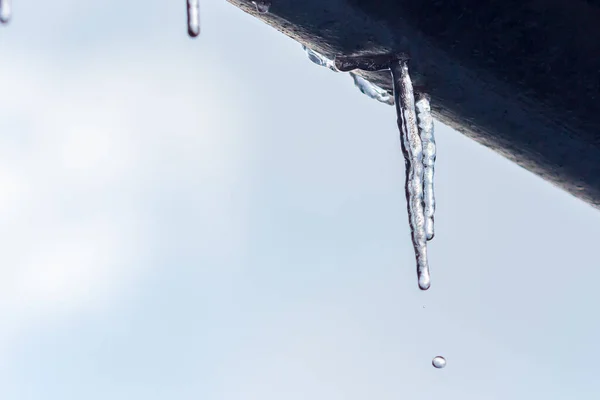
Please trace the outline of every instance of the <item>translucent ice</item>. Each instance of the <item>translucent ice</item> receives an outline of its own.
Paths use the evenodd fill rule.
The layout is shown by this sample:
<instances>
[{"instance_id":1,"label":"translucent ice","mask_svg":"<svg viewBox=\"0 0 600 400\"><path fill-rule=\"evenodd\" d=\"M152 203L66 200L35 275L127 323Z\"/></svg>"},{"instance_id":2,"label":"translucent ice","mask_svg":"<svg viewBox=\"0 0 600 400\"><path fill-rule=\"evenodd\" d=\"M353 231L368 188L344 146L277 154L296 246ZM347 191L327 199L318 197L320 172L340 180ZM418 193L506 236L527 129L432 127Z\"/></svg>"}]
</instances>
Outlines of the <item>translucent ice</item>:
<instances>
[{"instance_id":1,"label":"translucent ice","mask_svg":"<svg viewBox=\"0 0 600 400\"><path fill-rule=\"evenodd\" d=\"M423 150L424 182L423 181L424 199L425 231L427 236L427 240L431 240L434 236L434 218L435 208L434 185L434 169L436 157L436 146L434 136L434 127L429 100L426 96L422 96L416 103L417 118L420 137L422 142Z\"/></svg>"},{"instance_id":2,"label":"translucent ice","mask_svg":"<svg viewBox=\"0 0 600 400\"><path fill-rule=\"evenodd\" d=\"M307 54L308 58L314 63L320 66L323 66L328 68L335 72L339 72L335 66L335 62L331 60L317 52L304 46L303 48Z\"/></svg>"},{"instance_id":3,"label":"translucent ice","mask_svg":"<svg viewBox=\"0 0 600 400\"><path fill-rule=\"evenodd\" d=\"M411 230L413 245L415 252L417 264L418 282L420 289L427 290L430 286L430 276L427 255L427 235L425 229L425 221L423 197L423 180L424 176L423 157L423 147L419 133L412 82L409 74L407 61L401 60L391 64L395 101L401 140L401 144L405 159L406 171L406 193L408 205L409 222Z\"/></svg>"},{"instance_id":4,"label":"translucent ice","mask_svg":"<svg viewBox=\"0 0 600 400\"><path fill-rule=\"evenodd\" d=\"M386 104L393 105L394 103L393 97L385 90L358 75L351 72L350 74L354 81L355 86L364 94L371 98L379 101Z\"/></svg>"}]
</instances>

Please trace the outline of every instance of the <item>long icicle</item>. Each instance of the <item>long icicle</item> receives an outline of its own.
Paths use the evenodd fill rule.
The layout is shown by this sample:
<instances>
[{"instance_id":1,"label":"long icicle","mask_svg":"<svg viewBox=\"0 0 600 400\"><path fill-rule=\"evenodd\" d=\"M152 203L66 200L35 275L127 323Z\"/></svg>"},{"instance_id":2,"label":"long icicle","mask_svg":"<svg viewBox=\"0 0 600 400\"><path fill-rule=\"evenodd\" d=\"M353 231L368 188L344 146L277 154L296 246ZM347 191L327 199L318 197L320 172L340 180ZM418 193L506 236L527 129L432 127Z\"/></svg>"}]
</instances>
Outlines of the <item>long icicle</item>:
<instances>
[{"instance_id":1,"label":"long icicle","mask_svg":"<svg viewBox=\"0 0 600 400\"><path fill-rule=\"evenodd\" d=\"M413 88L408 69L408 64L406 60L393 61L390 68L392 74L396 109L398 117L398 124L400 132L402 149L405 158L406 172L406 192L408 207L409 221L417 264L418 283L421 290L427 290L430 286L430 276L427 255L427 235L425 231L425 222L423 198L423 178L424 174L423 159L423 149L418 127Z\"/></svg>"},{"instance_id":2,"label":"long icicle","mask_svg":"<svg viewBox=\"0 0 600 400\"><path fill-rule=\"evenodd\" d=\"M434 170L436 158L436 147L434 135L434 126L429 99L426 95L422 95L416 104L416 108L419 132L422 143L423 151L424 180L423 184L424 192L424 205L425 229L428 241L434 238L434 221L435 207L434 184Z\"/></svg>"}]
</instances>

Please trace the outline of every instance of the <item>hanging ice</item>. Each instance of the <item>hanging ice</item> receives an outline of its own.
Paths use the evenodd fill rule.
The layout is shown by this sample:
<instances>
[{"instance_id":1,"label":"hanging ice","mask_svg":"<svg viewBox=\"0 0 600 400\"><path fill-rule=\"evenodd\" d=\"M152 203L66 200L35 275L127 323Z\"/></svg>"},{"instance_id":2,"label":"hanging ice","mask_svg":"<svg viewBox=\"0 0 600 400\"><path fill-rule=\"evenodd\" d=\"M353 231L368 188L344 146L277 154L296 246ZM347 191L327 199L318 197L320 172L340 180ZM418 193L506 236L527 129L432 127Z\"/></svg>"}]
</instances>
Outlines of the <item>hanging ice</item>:
<instances>
[{"instance_id":1,"label":"hanging ice","mask_svg":"<svg viewBox=\"0 0 600 400\"><path fill-rule=\"evenodd\" d=\"M405 158L406 172L406 194L408 206L409 222L417 266L418 282L420 289L427 290L430 286L430 276L427 252L427 242L434 238L434 223L435 203L433 179L436 156L433 122L429 100L426 95L421 95L416 103L411 79L408 70L408 62L403 56L386 54L373 56L353 57L338 57L333 61L313 50L303 46L310 60L314 63L337 72L350 72L356 86L364 94L383 103L396 105L402 150ZM386 91L351 71L358 69L374 72L389 68L392 74L394 93L393 99Z\"/></svg>"},{"instance_id":2,"label":"hanging ice","mask_svg":"<svg viewBox=\"0 0 600 400\"><path fill-rule=\"evenodd\" d=\"M12 8L11 1L13 0L0 0L0 22L4 23L8 23L10 20L12 12Z\"/></svg>"},{"instance_id":3,"label":"hanging ice","mask_svg":"<svg viewBox=\"0 0 600 400\"><path fill-rule=\"evenodd\" d=\"M262 0L256 0L251 2L256 6L256 8L259 13L268 13L271 3L270 1Z\"/></svg>"},{"instance_id":4,"label":"hanging ice","mask_svg":"<svg viewBox=\"0 0 600 400\"><path fill-rule=\"evenodd\" d=\"M435 208L434 185L434 166L436 158L436 146L434 136L434 128L429 99L424 94L416 103L418 126L423 149L424 182L423 180L424 203L425 229L428 241L434 237L434 218Z\"/></svg>"},{"instance_id":5,"label":"hanging ice","mask_svg":"<svg viewBox=\"0 0 600 400\"><path fill-rule=\"evenodd\" d=\"M356 74L351 72L350 74L354 81L355 86L364 94L371 98L379 101L386 104L393 105L394 103L393 97L385 90Z\"/></svg>"},{"instance_id":6,"label":"hanging ice","mask_svg":"<svg viewBox=\"0 0 600 400\"><path fill-rule=\"evenodd\" d=\"M415 252L417 264L418 282L420 289L427 290L430 286L430 276L427 255L427 235L425 229L425 221L423 197L423 180L424 176L423 157L423 146L419 133L412 82L409 75L407 61L399 60L392 63L390 68L392 73L395 101L401 140L402 150L405 158L406 172L406 193L408 205L409 222L411 230L413 245Z\"/></svg>"},{"instance_id":7,"label":"hanging ice","mask_svg":"<svg viewBox=\"0 0 600 400\"><path fill-rule=\"evenodd\" d=\"M199 0L187 0L187 5L188 27L188 33L190 37L197 37L200 33L200 19L199 4Z\"/></svg>"},{"instance_id":8,"label":"hanging ice","mask_svg":"<svg viewBox=\"0 0 600 400\"><path fill-rule=\"evenodd\" d=\"M311 49L310 49L303 45L303 48L307 54L308 58L314 63L320 66L323 66L328 68L335 72L339 72L335 66L335 62L331 60L317 52Z\"/></svg>"}]
</instances>

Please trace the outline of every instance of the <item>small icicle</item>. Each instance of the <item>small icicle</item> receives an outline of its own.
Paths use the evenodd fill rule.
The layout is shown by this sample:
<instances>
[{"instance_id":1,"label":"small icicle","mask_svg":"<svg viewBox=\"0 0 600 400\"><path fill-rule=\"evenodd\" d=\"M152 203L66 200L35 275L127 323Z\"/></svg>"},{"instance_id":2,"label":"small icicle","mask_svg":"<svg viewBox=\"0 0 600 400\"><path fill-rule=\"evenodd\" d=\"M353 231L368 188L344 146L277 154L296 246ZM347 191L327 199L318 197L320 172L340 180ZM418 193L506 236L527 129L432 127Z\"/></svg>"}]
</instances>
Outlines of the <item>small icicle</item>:
<instances>
[{"instance_id":1,"label":"small icicle","mask_svg":"<svg viewBox=\"0 0 600 400\"><path fill-rule=\"evenodd\" d=\"M268 13L271 5L271 1L261 0L252 1L256 8L259 13Z\"/></svg>"},{"instance_id":2,"label":"small icicle","mask_svg":"<svg viewBox=\"0 0 600 400\"><path fill-rule=\"evenodd\" d=\"M434 219L435 207L434 184L434 169L436 158L436 146L434 136L434 127L429 98L423 94L416 104L417 116L420 137L422 142L423 148L424 182L424 203L425 229L427 236L427 240L433 239L434 235Z\"/></svg>"},{"instance_id":3,"label":"small icicle","mask_svg":"<svg viewBox=\"0 0 600 400\"><path fill-rule=\"evenodd\" d=\"M354 81L355 86L364 94L371 98L379 101L386 104L393 105L394 103L393 97L385 90L367 80L356 74L351 72L350 74Z\"/></svg>"},{"instance_id":4,"label":"small icicle","mask_svg":"<svg viewBox=\"0 0 600 400\"><path fill-rule=\"evenodd\" d=\"M5 24L9 22L11 18L12 12L12 3L11 5L12 0L0 0L0 22L1 22Z\"/></svg>"},{"instance_id":5,"label":"small icicle","mask_svg":"<svg viewBox=\"0 0 600 400\"><path fill-rule=\"evenodd\" d=\"M423 196L423 178L424 174L423 159L423 149L421 139L419 135L412 82L409 75L407 61L399 60L392 63L390 68L392 73L395 101L401 140L402 150L405 158L406 172L406 193L408 206L409 220L417 264L418 283L421 290L427 290L430 286L430 276L427 255L427 235L425 231L425 222Z\"/></svg>"},{"instance_id":6,"label":"small icicle","mask_svg":"<svg viewBox=\"0 0 600 400\"><path fill-rule=\"evenodd\" d=\"M200 33L200 17L199 4L199 0L187 0L187 5L188 27L188 32L189 36L193 38L197 37Z\"/></svg>"},{"instance_id":7,"label":"small icicle","mask_svg":"<svg viewBox=\"0 0 600 400\"><path fill-rule=\"evenodd\" d=\"M314 63L320 66L326 67L335 72L339 72L336 67L334 61L331 60L317 52L311 49L310 49L303 45L303 48L307 54L308 58Z\"/></svg>"}]
</instances>

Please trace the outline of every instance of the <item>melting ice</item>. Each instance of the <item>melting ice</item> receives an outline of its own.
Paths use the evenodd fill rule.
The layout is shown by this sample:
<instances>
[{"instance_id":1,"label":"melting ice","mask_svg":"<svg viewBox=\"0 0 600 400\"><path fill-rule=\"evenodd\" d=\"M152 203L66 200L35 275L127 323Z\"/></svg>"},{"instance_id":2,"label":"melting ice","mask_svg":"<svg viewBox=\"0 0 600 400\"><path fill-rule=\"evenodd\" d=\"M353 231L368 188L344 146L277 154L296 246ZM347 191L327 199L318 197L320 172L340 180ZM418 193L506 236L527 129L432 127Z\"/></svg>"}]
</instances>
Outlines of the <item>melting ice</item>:
<instances>
[{"instance_id":1,"label":"melting ice","mask_svg":"<svg viewBox=\"0 0 600 400\"><path fill-rule=\"evenodd\" d=\"M355 86L364 94L371 98L390 105L394 105L394 99L388 92L358 75L352 72L349 72L354 81ZM328 68L333 71L340 72L340 71L336 66L336 62L309 48L303 46L304 49L309 59L316 64Z\"/></svg>"},{"instance_id":2,"label":"melting ice","mask_svg":"<svg viewBox=\"0 0 600 400\"><path fill-rule=\"evenodd\" d=\"M355 86L364 94L371 98L383 103L391 105L394 105L394 100L392 96L385 90L356 74L351 72L350 74L354 81Z\"/></svg>"},{"instance_id":3,"label":"melting ice","mask_svg":"<svg viewBox=\"0 0 600 400\"><path fill-rule=\"evenodd\" d=\"M423 96L416 102L416 108L419 131L423 149L423 156L424 176L423 180L424 202L425 229L428 241L434 237L434 219L435 207L434 186L433 182L434 176L434 168L436 157L436 146L434 136L434 127L429 100L427 96Z\"/></svg>"},{"instance_id":4,"label":"melting ice","mask_svg":"<svg viewBox=\"0 0 600 400\"><path fill-rule=\"evenodd\" d=\"M310 49L303 45L303 49L304 49L309 59L314 63L320 66L326 67L330 69L335 72L339 72L335 66L335 62L331 60L317 52L311 49Z\"/></svg>"},{"instance_id":5,"label":"melting ice","mask_svg":"<svg viewBox=\"0 0 600 400\"><path fill-rule=\"evenodd\" d=\"M257 1L252 1L256 8L259 13L268 13L271 5L271 3L270 1L260 0L255 0Z\"/></svg>"},{"instance_id":6,"label":"melting ice","mask_svg":"<svg viewBox=\"0 0 600 400\"><path fill-rule=\"evenodd\" d=\"M407 61L401 60L392 63L391 68L396 108L401 139L401 146L405 157L406 173L406 193L408 205L409 222L417 264L418 282L420 289L427 290L430 286L430 276L427 255L427 238L424 205L424 179L423 146L419 130L412 83L408 70Z\"/></svg>"},{"instance_id":7,"label":"melting ice","mask_svg":"<svg viewBox=\"0 0 600 400\"><path fill-rule=\"evenodd\" d=\"M12 8L11 1L13 0L0 0L0 22L4 23L8 23L11 17L12 12Z\"/></svg>"},{"instance_id":8,"label":"melting ice","mask_svg":"<svg viewBox=\"0 0 600 400\"><path fill-rule=\"evenodd\" d=\"M402 149L405 158L406 172L405 188L408 206L409 222L417 264L418 284L420 289L427 290L430 286L430 275L427 252L427 242L434 238L434 223L435 203L433 179L436 156L433 121L429 100L426 95L421 95L416 103L411 79L408 72L408 59L397 59L390 63L388 56L387 65L392 74L394 93L393 98L383 89L354 73L350 72L355 84L362 93L381 102L396 106ZM373 60L352 57L336 58L335 62L313 50L303 46L310 60L315 64L326 67L334 71L368 68L374 71L383 69L384 57L380 56Z\"/></svg>"},{"instance_id":9,"label":"melting ice","mask_svg":"<svg viewBox=\"0 0 600 400\"><path fill-rule=\"evenodd\" d=\"M197 37L200 33L200 19L199 4L199 0L187 0L187 5L188 27L188 33L190 37Z\"/></svg>"}]
</instances>

